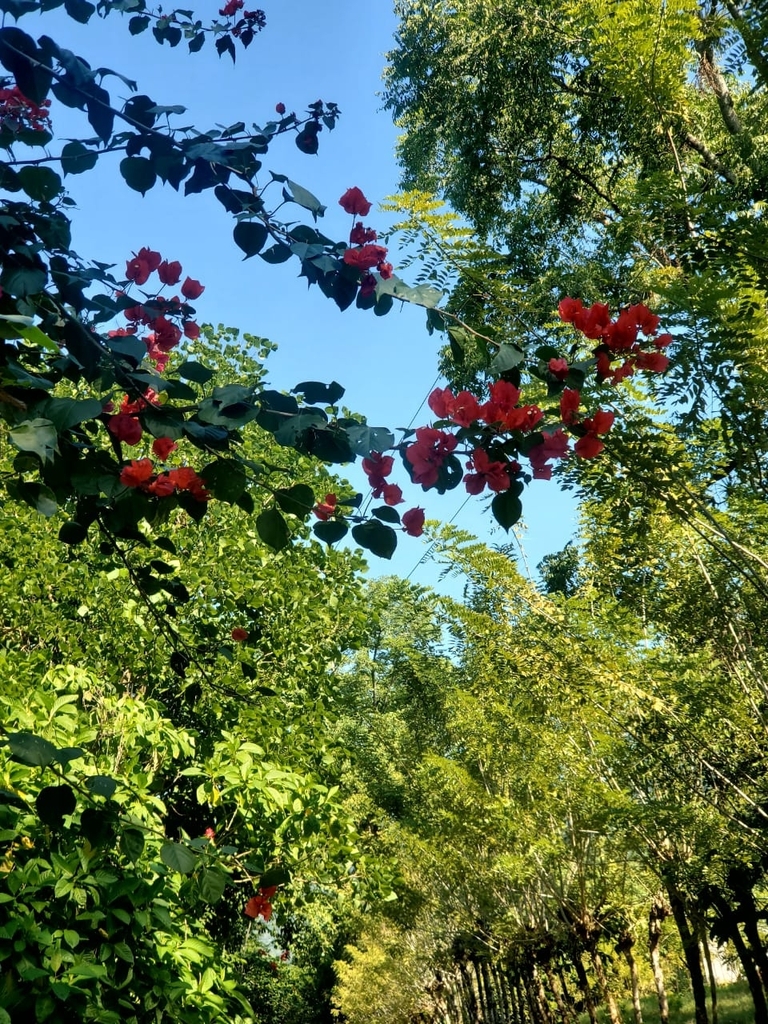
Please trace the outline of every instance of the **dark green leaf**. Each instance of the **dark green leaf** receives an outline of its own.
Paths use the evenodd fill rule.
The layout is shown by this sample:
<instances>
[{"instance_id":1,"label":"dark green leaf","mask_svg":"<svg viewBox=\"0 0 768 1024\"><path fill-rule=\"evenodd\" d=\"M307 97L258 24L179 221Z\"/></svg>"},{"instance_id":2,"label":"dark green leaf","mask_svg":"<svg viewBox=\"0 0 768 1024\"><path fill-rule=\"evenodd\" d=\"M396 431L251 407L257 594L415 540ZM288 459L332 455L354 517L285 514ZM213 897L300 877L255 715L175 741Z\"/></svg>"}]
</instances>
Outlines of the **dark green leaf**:
<instances>
[{"instance_id":1,"label":"dark green leaf","mask_svg":"<svg viewBox=\"0 0 768 1024\"><path fill-rule=\"evenodd\" d=\"M289 544L291 535L288 525L279 511L272 507L261 512L256 521L256 528L260 538L269 546L278 552Z\"/></svg>"},{"instance_id":2,"label":"dark green leaf","mask_svg":"<svg viewBox=\"0 0 768 1024\"><path fill-rule=\"evenodd\" d=\"M305 125L295 138L295 143L302 153L309 155L315 155L318 151L319 146L318 139L318 135L321 129L320 125L313 121Z\"/></svg>"},{"instance_id":3,"label":"dark green leaf","mask_svg":"<svg viewBox=\"0 0 768 1024\"><path fill-rule=\"evenodd\" d=\"M291 180L288 180L287 183L290 189L294 201L299 205L310 211L317 216L322 216L327 208L309 191Z\"/></svg>"},{"instance_id":4,"label":"dark green leaf","mask_svg":"<svg viewBox=\"0 0 768 1024\"><path fill-rule=\"evenodd\" d=\"M267 239L268 235L267 229L263 224L254 222L240 222L235 227L233 233L234 240L238 246L245 254L246 259L256 255L260 251Z\"/></svg>"},{"instance_id":5,"label":"dark green leaf","mask_svg":"<svg viewBox=\"0 0 768 1024\"><path fill-rule=\"evenodd\" d=\"M113 130L115 114L110 105L110 97L108 92L102 87L92 84L89 90L89 96L86 106L89 122L99 138L105 143L109 142Z\"/></svg>"},{"instance_id":6,"label":"dark green leaf","mask_svg":"<svg viewBox=\"0 0 768 1024\"><path fill-rule=\"evenodd\" d=\"M312 405L319 405L334 406L345 393L345 389L335 381L327 385L319 382L307 381L296 385L291 392L302 394L306 402Z\"/></svg>"},{"instance_id":7,"label":"dark green leaf","mask_svg":"<svg viewBox=\"0 0 768 1024\"><path fill-rule=\"evenodd\" d=\"M93 847L112 845L114 841L115 831L117 823L117 813L112 807L88 807L82 813L80 823L80 832Z\"/></svg>"},{"instance_id":8,"label":"dark green leaf","mask_svg":"<svg viewBox=\"0 0 768 1024\"><path fill-rule=\"evenodd\" d=\"M120 848L122 853L132 862L137 862L143 854L145 842L144 838L144 834L141 830L129 827L122 830L120 838Z\"/></svg>"},{"instance_id":9,"label":"dark green leaf","mask_svg":"<svg viewBox=\"0 0 768 1024\"><path fill-rule=\"evenodd\" d=\"M200 384L205 384L214 376L213 371L202 364L192 361L185 361L180 365L176 371L180 377L190 380Z\"/></svg>"},{"instance_id":10,"label":"dark green leaf","mask_svg":"<svg viewBox=\"0 0 768 1024\"><path fill-rule=\"evenodd\" d=\"M362 547L370 551L375 555L389 560L397 547L397 536L394 530L390 527L381 523L377 520L370 520L364 523L353 526L352 535L355 541Z\"/></svg>"},{"instance_id":11,"label":"dark green leaf","mask_svg":"<svg viewBox=\"0 0 768 1024\"><path fill-rule=\"evenodd\" d=\"M321 521L314 524L313 529L314 534L322 541L330 545L342 539L348 533L349 527L346 521L339 519L330 519L326 521Z\"/></svg>"},{"instance_id":12,"label":"dark green leaf","mask_svg":"<svg viewBox=\"0 0 768 1024\"><path fill-rule=\"evenodd\" d=\"M95 6L86 0L64 0L65 10L70 17L77 22L83 24L87 23L96 10Z\"/></svg>"},{"instance_id":13,"label":"dark green leaf","mask_svg":"<svg viewBox=\"0 0 768 1024\"><path fill-rule=\"evenodd\" d=\"M2 27L0 31L0 63L14 76L17 86L24 95L38 105L43 103L51 86L52 80L50 55L41 50L31 37L16 27Z\"/></svg>"},{"instance_id":14,"label":"dark green leaf","mask_svg":"<svg viewBox=\"0 0 768 1024\"><path fill-rule=\"evenodd\" d=\"M59 533L59 540L63 543L74 546L81 543L86 539L88 530L87 526L85 526L75 521L70 520L62 524Z\"/></svg>"},{"instance_id":15,"label":"dark green leaf","mask_svg":"<svg viewBox=\"0 0 768 1024\"><path fill-rule=\"evenodd\" d=\"M145 31L149 25L150 21L149 17L143 16L134 16L129 21L128 27L131 35L136 35Z\"/></svg>"},{"instance_id":16,"label":"dark green leaf","mask_svg":"<svg viewBox=\"0 0 768 1024\"><path fill-rule=\"evenodd\" d=\"M390 506L384 505L371 510L371 514L381 520L388 523L399 524L400 522L400 516L396 509Z\"/></svg>"},{"instance_id":17,"label":"dark green leaf","mask_svg":"<svg viewBox=\"0 0 768 1024\"><path fill-rule=\"evenodd\" d=\"M44 767L56 761L57 748L51 743L43 738L28 732L13 733L7 738L13 759L28 765L39 767Z\"/></svg>"},{"instance_id":18,"label":"dark green leaf","mask_svg":"<svg viewBox=\"0 0 768 1024\"><path fill-rule=\"evenodd\" d=\"M120 164L120 171L128 186L144 195L153 187L157 180L157 176L151 163L146 157L125 157Z\"/></svg>"},{"instance_id":19,"label":"dark green leaf","mask_svg":"<svg viewBox=\"0 0 768 1024\"><path fill-rule=\"evenodd\" d=\"M63 191L62 179L51 168L44 166L23 166L18 173L18 179L25 193L33 200L44 202L49 202Z\"/></svg>"},{"instance_id":20,"label":"dark green leaf","mask_svg":"<svg viewBox=\"0 0 768 1024\"><path fill-rule=\"evenodd\" d=\"M270 868L259 877L259 888L266 888L288 884L291 877L289 869L279 865Z\"/></svg>"},{"instance_id":21,"label":"dark green leaf","mask_svg":"<svg viewBox=\"0 0 768 1024\"><path fill-rule=\"evenodd\" d=\"M262 259L269 264L275 265L285 262L291 257L292 253L290 247L281 243L277 243L259 254Z\"/></svg>"},{"instance_id":22,"label":"dark green leaf","mask_svg":"<svg viewBox=\"0 0 768 1024\"><path fill-rule=\"evenodd\" d=\"M205 34L199 31L189 43L189 52L194 53L198 52L204 44L205 40Z\"/></svg>"},{"instance_id":23,"label":"dark green leaf","mask_svg":"<svg viewBox=\"0 0 768 1024\"><path fill-rule=\"evenodd\" d=\"M229 503L234 503L246 488L246 475L244 467L240 462L230 459L222 459L207 465L199 474L204 481L207 489L219 500Z\"/></svg>"},{"instance_id":24,"label":"dark green leaf","mask_svg":"<svg viewBox=\"0 0 768 1024\"><path fill-rule=\"evenodd\" d=\"M213 904L217 902L222 896L225 890L228 879L225 873L215 868L212 868L205 871L200 880L200 896L203 901Z\"/></svg>"},{"instance_id":25,"label":"dark green leaf","mask_svg":"<svg viewBox=\"0 0 768 1024\"><path fill-rule=\"evenodd\" d=\"M64 816L72 814L76 807L76 801L74 793L70 786L66 785L59 786L49 786L42 789L36 798L35 805L38 816L43 823L53 828L59 828L63 823Z\"/></svg>"},{"instance_id":26,"label":"dark green leaf","mask_svg":"<svg viewBox=\"0 0 768 1024\"><path fill-rule=\"evenodd\" d=\"M495 496L491 504L492 513L497 521L505 530L509 530L512 526L516 524L522 514L522 504L519 497L515 493L515 488L504 492L500 493Z\"/></svg>"},{"instance_id":27,"label":"dark green leaf","mask_svg":"<svg viewBox=\"0 0 768 1024\"><path fill-rule=\"evenodd\" d=\"M524 352L515 346L511 345L501 345L498 352L491 362L490 367L491 372L496 373L502 373L515 367L524 359Z\"/></svg>"},{"instance_id":28,"label":"dark green leaf","mask_svg":"<svg viewBox=\"0 0 768 1024\"><path fill-rule=\"evenodd\" d=\"M236 53L234 43L230 35L226 34L217 39L215 43L216 50L220 57L228 52L231 57L234 64L236 60Z\"/></svg>"},{"instance_id":29,"label":"dark green leaf","mask_svg":"<svg viewBox=\"0 0 768 1024\"><path fill-rule=\"evenodd\" d=\"M92 794L109 799L113 796L117 788L117 781L111 777L103 775L90 776L86 781L86 785L88 789Z\"/></svg>"},{"instance_id":30,"label":"dark green leaf","mask_svg":"<svg viewBox=\"0 0 768 1024\"><path fill-rule=\"evenodd\" d=\"M96 153L87 149L81 142L75 141L66 144L62 149L61 164L64 175L83 173L90 170L96 165L98 158Z\"/></svg>"},{"instance_id":31,"label":"dark green leaf","mask_svg":"<svg viewBox=\"0 0 768 1024\"><path fill-rule=\"evenodd\" d=\"M289 488L277 490L275 494L276 502L283 511L303 519L310 513L315 503L314 494L311 487L305 484L298 484Z\"/></svg>"},{"instance_id":32,"label":"dark green leaf","mask_svg":"<svg viewBox=\"0 0 768 1024\"><path fill-rule=\"evenodd\" d=\"M187 874L193 871L197 863L198 858L194 852L187 846L179 843L165 843L161 848L160 855L162 860L170 869L183 874Z\"/></svg>"}]
</instances>

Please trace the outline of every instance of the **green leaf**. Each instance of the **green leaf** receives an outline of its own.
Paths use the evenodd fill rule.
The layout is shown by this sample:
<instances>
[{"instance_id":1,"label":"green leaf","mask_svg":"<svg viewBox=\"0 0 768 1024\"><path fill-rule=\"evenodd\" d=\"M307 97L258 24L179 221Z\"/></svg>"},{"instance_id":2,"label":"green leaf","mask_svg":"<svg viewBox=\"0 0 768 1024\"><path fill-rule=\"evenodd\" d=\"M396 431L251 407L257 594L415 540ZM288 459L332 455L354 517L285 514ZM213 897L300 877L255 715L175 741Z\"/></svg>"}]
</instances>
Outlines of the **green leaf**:
<instances>
[{"instance_id":1,"label":"green leaf","mask_svg":"<svg viewBox=\"0 0 768 1024\"><path fill-rule=\"evenodd\" d=\"M49 202L63 191L63 187L61 179L57 173L47 166L24 166L18 172L18 179L25 193L34 201Z\"/></svg>"},{"instance_id":2,"label":"green leaf","mask_svg":"<svg viewBox=\"0 0 768 1024\"><path fill-rule=\"evenodd\" d=\"M196 53L201 49L205 41L205 34L202 32L198 32L188 44L190 54L191 53Z\"/></svg>"},{"instance_id":3,"label":"green leaf","mask_svg":"<svg viewBox=\"0 0 768 1024\"><path fill-rule=\"evenodd\" d=\"M85 753L81 747L67 747L57 749L56 756L56 761L63 766L66 767L71 760L85 757Z\"/></svg>"},{"instance_id":4,"label":"green leaf","mask_svg":"<svg viewBox=\"0 0 768 1024\"><path fill-rule=\"evenodd\" d=\"M117 782L114 778L103 775L90 776L86 781L86 785L89 791L94 795L100 796L108 799L113 796L117 788Z\"/></svg>"},{"instance_id":5,"label":"green leaf","mask_svg":"<svg viewBox=\"0 0 768 1024\"><path fill-rule=\"evenodd\" d=\"M266 262L273 265L283 263L290 259L292 254L290 247L281 243L277 243L268 249L260 253L260 257Z\"/></svg>"},{"instance_id":6,"label":"green leaf","mask_svg":"<svg viewBox=\"0 0 768 1024\"><path fill-rule=\"evenodd\" d=\"M150 161L144 157L137 156L124 158L120 164L120 171L128 186L144 195L155 185L157 178L156 173Z\"/></svg>"},{"instance_id":7,"label":"green leaf","mask_svg":"<svg viewBox=\"0 0 768 1024\"><path fill-rule=\"evenodd\" d=\"M0 27L0 62L14 77L21 92L39 106L46 98L52 82L51 65L51 58L39 48L33 39L17 27Z\"/></svg>"},{"instance_id":8,"label":"green leaf","mask_svg":"<svg viewBox=\"0 0 768 1024\"><path fill-rule=\"evenodd\" d=\"M134 956L130 947L123 941L113 943L113 949L114 955L125 962L133 964L134 962Z\"/></svg>"},{"instance_id":9,"label":"green leaf","mask_svg":"<svg viewBox=\"0 0 768 1024\"><path fill-rule=\"evenodd\" d=\"M49 786L42 789L36 798L35 805L38 816L43 823L53 828L59 828L63 823L64 816L72 814L76 807L76 800L73 790L67 785Z\"/></svg>"},{"instance_id":10,"label":"green leaf","mask_svg":"<svg viewBox=\"0 0 768 1024\"><path fill-rule=\"evenodd\" d=\"M9 735L8 742L12 756L16 760L28 765L38 767L45 767L56 760L57 748L51 743L43 738L28 732L22 732Z\"/></svg>"},{"instance_id":11,"label":"green leaf","mask_svg":"<svg viewBox=\"0 0 768 1024\"><path fill-rule=\"evenodd\" d=\"M53 460L54 453L58 451L57 444L58 439L56 430L54 425L50 420L42 418L36 418L22 423L9 433L10 440L20 450L33 452L40 458L43 463Z\"/></svg>"},{"instance_id":12,"label":"green leaf","mask_svg":"<svg viewBox=\"0 0 768 1024\"><path fill-rule=\"evenodd\" d=\"M270 547L277 551L281 550L289 544L291 535L290 530L284 518L278 510L273 508L263 510L256 520L256 528L260 538Z\"/></svg>"},{"instance_id":13,"label":"green leaf","mask_svg":"<svg viewBox=\"0 0 768 1024\"><path fill-rule=\"evenodd\" d=\"M294 201L301 206L313 213L316 217L324 214L326 208L311 192L294 182L288 179L287 184L290 189Z\"/></svg>"},{"instance_id":14,"label":"green leaf","mask_svg":"<svg viewBox=\"0 0 768 1024\"><path fill-rule=\"evenodd\" d=\"M366 457L373 451L383 452L392 448L395 444L395 436L388 428L376 427L370 427L366 424L361 424L348 420L343 422L343 426L351 447L355 454Z\"/></svg>"},{"instance_id":15,"label":"green leaf","mask_svg":"<svg viewBox=\"0 0 768 1024\"><path fill-rule=\"evenodd\" d=\"M234 503L246 488L246 475L244 467L240 462L230 459L221 459L206 466L199 474L216 499L229 503Z\"/></svg>"},{"instance_id":16,"label":"green leaf","mask_svg":"<svg viewBox=\"0 0 768 1024\"><path fill-rule=\"evenodd\" d=\"M352 530L352 535L355 541L362 547L370 551L378 557L390 559L397 546L397 535L392 528L376 520L370 520L364 523L356 525Z\"/></svg>"},{"instance_id":17,"label":"green leaf","mask_svg":"<svg viewBox=\"0 0 768 1024\"><path fill-rule=\"evenodd\" d=\"M280 865L276 865L262 874L259 879L259 888L266 888L288 884L291 877L290 871L285 867Z\"/></svg>"},{"instance_id":18,"label":"green leaf","mask_svg":"<svg viewBox=\"0 0 768 1024\"><path fill-rule=\"evenodd\" d=\"M95 6L86 0L64 0L64 4L66 12L72 19L81 24L86 24L95 12Z\"/></svg>"},{"instance_id":19,"label":"green leaf","mask_svg":"<svg viewBox=\"0 0 768 1024\"><path fill-rule=\"evenodd\" d=\"M73 520L69 520L62 525L59 532L59 540L63 543L74 546L83 542L87 538L88 527Z\"/></svg>"},{"instance_id":20,"label":"green leaf","mask_svg":"<svg viewBox=\"0 0 768 1024\"><path fill-rule=\"evenodd\" d=\"M387 295L429 308L436 307L444 295L441 290L426 284L422 284L416 287L410 287L394 274L389 280L380 279L377 284L376 289L377 300L380 296Z\"/></svg>"},{"instance_id":21,"label":"green leaf","mask_svg":"<svg viewBox=\"0 0 768 1024\"><path fill-rule=\"evenodd\" d=\"M275 494L276 502L283 511L304 519L311 511L315 503L314 494L312 488L305 484L298 484L289 488L277 490Z\"/></svg>"},{"instance_id":22,"label":"green leaf","mask_svg":"<svg viewBox=\"0 0 768 1024\"><path fill-rule=\"evenodd\" d=\"M491 504L492 512L497 521L505 530L509 530L512 526L516 524L522 514L522 504L514 489L510 489L495 496Z\"/></svg>"},{"instance_id":23,"label":"green leaf","mask_svg":"<svg viewBox=\"0 0 768 1024\"><path fill-rule=\"evenodd\" d=\"M201 899L208 903L214 904L221 898L225 890L228 879L225 873L215 868L212 868L205 871L200 880L200 895Z\"/></svg>"},{"instance_id":24,"label":"green leaf","mask_svg":"<svg viewBox=\"0 0 768 1024\"><path fill-rule=\"evenodd\" d=\"M188 846L178 843L165 843L161 848L160 855L162 860L170 869L183 874L187 874L193 871L197 865L198 857Z\"/></svg>"},{"instance_id":25,"label":"green leaf","mask_svg":"<svg viewBox=\"0 0 768 1024\"><path fill-rule=\"evenodd\" d=\"M131 862L136 863L141 857L143 853L145 844L144 833L140 829L130 828L123 829L120 838L120 847L121 851Z\"/></svg>"},{"instance_id":26,"label":"green leaf","mask_svg":"<svg viewBox=\"0 0 768 1024\"><path fill-rule=\"evenodd\" d=\"M214 375L213 371L202 364L194 361L185 361L180 365L176 371L180 377L200 384L204 384L211 380Z\"/></svg>"},{"instance_id":27,"label":"green leaf","mask_svg":"<svg viewBox=\"0 0 768 1024\"><path fill-rule=\"evenodd\" d=\"M47 518L53 516L56 512L58 507L55 495L51 489L44 485L34 482L21 482L19 488L20 497L34 508L39 513Z\"/></svg>"},{"instance_id":28,"label":"green leaf","mask_svg":"<svg viewBox=\"0 0 768 1024\"><path fill-rule=\"evenodd\" d=\"M525 353L516 346L510 345L501 345L498 352L491 362L490 367L491 372L496 373L502 373L519 365L524 358Z\"/></svg>"},{"instance_id":29,"label":"green leaf","mask_svg":"<svg viewBox=\"0 0 768 1024\"><path fill-rule=\"evenodd\" d=\"M346 521L338 519L330 519L328 520L315 523L313 527L314 534L322 541L330 545L342 539L348 534L349 527Z\"/></svg>"},{"instance_id":30,"label":"green leaf","mask_svg":"<svg viewBox=\"0 0 768 1024\"><path fill-rule=\"evenodd\" d=\"M396 524L400 523L400 516L396 509L389 506L385 505L371 510L372 515L385 522Z\"/></svg>"},{"instance_id":31,"label":"green leaf","mask_svg":"<svg viewBox=\"0 0 768 1024\"><path fill-rule=\"evenodd\" d=\"M149 25L150 21L149 17L141 16L135 16L130 18L128 26L131 35L136 35L145 31Z\"/></svg>"},{"instance_id":32,"label":"green leaf","mask_svg":"<svg viewBox=\"0 0 768 1024\"><path fill-rule=\"evenodd\" d=\"M334 380L328 385L319 382L307 381L298 384L292 389L292 393L298 393L302 394L306 402L312 405L318 405L335 406L345 393L345 389Z\"/></svg>"},{"instance_id":33,"label":"green leaf","mask_svg":"<svg viewBox=\"0 0 768 1024\"><path fill-rule=\"evenodd\" d=\"M245 254L245 260L259 253L267 239L268 235L267 229L263 224L255 222L240 222L235 227L233 233L234 241Z\"/></svg>"}]
</instances>

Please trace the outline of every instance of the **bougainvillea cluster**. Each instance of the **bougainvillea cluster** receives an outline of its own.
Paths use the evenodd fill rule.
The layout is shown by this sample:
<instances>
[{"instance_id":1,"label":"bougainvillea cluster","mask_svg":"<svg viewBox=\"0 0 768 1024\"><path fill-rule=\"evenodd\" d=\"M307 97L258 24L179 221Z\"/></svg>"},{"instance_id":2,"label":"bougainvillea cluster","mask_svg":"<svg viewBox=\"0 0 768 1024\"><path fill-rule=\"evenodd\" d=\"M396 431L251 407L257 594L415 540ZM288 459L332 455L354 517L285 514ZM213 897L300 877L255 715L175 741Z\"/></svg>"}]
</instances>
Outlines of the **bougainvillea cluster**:
<instances>
[{"instance_id":1,"label":"bougainvillea cluster","mask_svg":"<svg viewBox=\"0 0 768 1024\"><path fill-rule=\"evenodd\" d=\"M148 458L133 460L121 470L120 480L125 486L137 489L157 497L168 497L179 492L189 492L196 501L203 502L208 501L212 495L207 491L205 483L191 467L184 466L157 473L152 460Z\"/></svg>"},{"instance_id":2,"label":"bougainvillea cluster","mask_svg":"<svg viewBox=\"0 0 768 1024\"><path fill-rule=\"evenodd\" d=\"M200 335L199 325L191 318L194 311L188 302L198 300L205 288L198 281L187 276L180 286L181 298L177 295L170 298L161 297L159 288L154 292L145 293L143 301L124 310L124 314L130 325L108 333L112 337L138 334L139 328L147 328L149 332L142 339L146 345L149 358L154 362L158 372L163 372L166 368L170 352L179 345L182 336L194 340ZM126 264L126 282L141 286L147 283L152 274L157 273L161 286L174 287L180 283L183 271L180 262L165 260L159 252L143 247Z\"/></svg>"},{"instance_id":3,"label":"bougainvillea cluster","mask_svg":"<svg viewBox=\"0 0 768 1024\"><path fill-rule=\"evenodd\" d=\"M15 134L25 129L37 132L49 131L51 126L49 111L52 102L47 98L39 105L28 99L16 85L8 87L0 88L0 130L8 130Z\"/></svg>"},{"instance_id":4,"label":"bougainvillea cluster","mask_svg":"<svg viewBox=\"0 0 768 1024\"><path fill-rule=\"evenodd\" d=\"M262 918L265 922L269 922L272 916L273 912L272 900L277 890L277 886L270 886L266 887L260 887L256 896L250 898L247 902L244 908L244 914L253 919Z\"/></svg>"},{"instance_id":5,"label":"bougainvillea cluster","mask_svg":"<svg viewBox=\"0 0 768 1024\"><path fill-rule=\"evenodd\" d=\"M344 252L343 259L345 264L360 271L363 276L360 285L360 292L363 297L371 296L375 290L377 282L375 277L370 273L375 267L383 280L391 279L393 272L392 264L386 261L387 248L377 244L377 233L374 229L366 227L357 217L367 217L372 205L358 187L352 187L347 190L338 201L345 212L353 216L354 220L349 239L350 245Z\"/></svg>"}]
</instances>

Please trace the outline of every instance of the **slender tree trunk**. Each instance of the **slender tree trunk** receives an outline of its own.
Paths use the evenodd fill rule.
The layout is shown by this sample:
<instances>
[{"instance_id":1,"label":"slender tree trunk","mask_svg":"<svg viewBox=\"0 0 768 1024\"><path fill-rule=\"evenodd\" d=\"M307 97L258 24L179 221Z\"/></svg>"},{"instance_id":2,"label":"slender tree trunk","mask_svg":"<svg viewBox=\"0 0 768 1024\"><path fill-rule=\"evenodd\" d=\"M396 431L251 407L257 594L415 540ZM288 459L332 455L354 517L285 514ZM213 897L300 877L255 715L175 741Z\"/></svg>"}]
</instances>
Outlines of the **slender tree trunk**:
<instances>
[{"instance_id":1,"label":"slender tree trunk","mask_svg":"<svg viewBox=\"0 0 768 1024\"><path fill-rule=\"evenodd\" d=\"M764 943L759 931L758 920L758 912L752 892L743 890L738 893L740 915L744 923L744 932L755 962L756 967L762 983L764 991L768 994L768 960Z\"/></svg>"},{"instance_id":2,"label":"slender tree trunk","mask_svg":"<svg viewBox=\"0 0 768 1024\"><path fill-rule=\"evenodd\" d=\"M695 937L691 931L686 914L684 900L673 879L668 875L665 879L666 886L673 917L679 932L691 984L695 1008L695 1024L709 1024L706 996L706 989L702 970L698 944Z\"/></svg>"},{"instance_id":3,"label":"slender tree trunk","mask_svg":"<svg viewBox=\"0 0 768 1024\"><path fill-rule=\"evenodd\" d=\"M594 1000L593 995L589 981L579 953L574 953L573 957L573 961L579 987L583 995L585 1008L590 1020L590 1024L597 1024L597 1020Z\"/></svg>"},{"instance_id":4,"label":"slender tree trunk","mask_svg":"<svg viewBox=\"0 0 768 1024\"><path fill-rule=\"evenodd\" d=\"M659 1006L660 1016L660 1024L669 1024L669 1009L663 972L661 967L660 952L659 948L663 921L671 912L663 897L657 896L654 900L649 915L648 935L649 939L649 952Z\"/></svg>"},{"instance_id":5,"label":"slender tree trunk","mask_svg":"<svg viewBox=\"0 0 768 1024\"><path fill-rule=\"evenodd\" d=\"M574 999L569 990L568 984L566 980L565 973L562 964L559 964L557 968L557 977L560 983L562 990L564 999L573 1014L574 1003Z\"/></svg>"},{"instance_id":6,"label":"slender tree trunk","mask_svg":"<svg viewBox=\"0 0 768 1024\"><path fill-rule=\"evenodd\" d=\"M544 969L548 982L549 987L557 1007L561 1020L565 1024L569 1024L574 1018L573 1013L562 993L558 981L550 964L545 964Z\"/></svg>"},{"instance_id":7,"label":"slender tree trunk","mask_svg":"<svg viewBox=\"0 0 768 1024\"><path fill-rule=\"evenodd\" d=\"M706 924L703 917L699 916L696 921L697 932L699 941L703 954L709 982L712 1024L718 1024L718 1000L717 987L707 933Z\"/></svg>"},{"instance_id":8,"label":"slender tree trunk","mask_svg":"<svg viewBox=\"0 0 768 1024\"><path fill-rule=\"evenodd\" d=\"M476 1022L480 1020L475 992L472 984L471 977L466 964L462 962L460 965L460 969L462 980L462 985L464 992L464 1003L467 1010L469 1021Z\"/></svg>"},{"instance_id":9,"label":"slender tree trunk","mask_svg":"<svg viewBox=\"0 0 768 1024\"><path fill-rule=\"evenodd\" d=\"M622 1018L608 981L600 954L594 945L590 950L590 956L595 974L606 1004L610 1016L611 1024L622 1024Z\"/></svg>"},{"instance_id":10,"label":"slender tree trunk","mask_svg":"<svg viewBox=\"0 0 768 1024\"><path fill-rule=\"evenodd\" d=\"M542 1021L546 1024L552 1024L552 1018L546 993L541 974L535 964L532 969L532 976L534 983L537 1001L540 1011Z\"/></svg>"},{"instance_id":11,"label":"slender tree trunk","mask_svg":"<svg viewBox=\"0 0 768 1024\"><path fill-rule=\"evenodd\" d=\"M754 1024L768 1024L768 1005L753 955L740 932L734 911L721 893L715 891L710 898L712 904L718 912L721 926L724 927L725 933L733 944L740 961L754 1004Z\"/></svg>"},{"instance_id":12,"label":"slender tree trunk","mask_svg":"<svg viewBox=\"0 0 768 1024\"><path fill-rule=\"evenodd\" d=\"M635 1024L643 1024L640 995L638 967L632 951L635 941L629 930L624 930L620 937L616 949L623 954L628 964L630 971L633 1009Z\"/></svg>"}]
</instances>

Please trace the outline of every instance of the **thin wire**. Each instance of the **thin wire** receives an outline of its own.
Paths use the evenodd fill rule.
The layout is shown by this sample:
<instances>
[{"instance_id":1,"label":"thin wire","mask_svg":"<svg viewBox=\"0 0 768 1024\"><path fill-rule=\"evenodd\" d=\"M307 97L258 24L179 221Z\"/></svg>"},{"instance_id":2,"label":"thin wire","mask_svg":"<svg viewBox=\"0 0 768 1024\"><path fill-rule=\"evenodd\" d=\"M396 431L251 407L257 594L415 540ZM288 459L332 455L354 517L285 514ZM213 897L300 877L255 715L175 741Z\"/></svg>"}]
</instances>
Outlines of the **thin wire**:
<instances>
[{"instance_id":1,"label":"thin wire","mask_svg":"<svg viewBox=\"0 0 768 1024\"><path fill-rule=\"evenodd\" d=\"M434 540L430 544L427 549L404 579L409 580L419 566L428 559L433 549L438 541ZM454 522L454 521L472 497L469 493L462 503L447 522L449 524Z\"/></svg>"}]
</instances>

